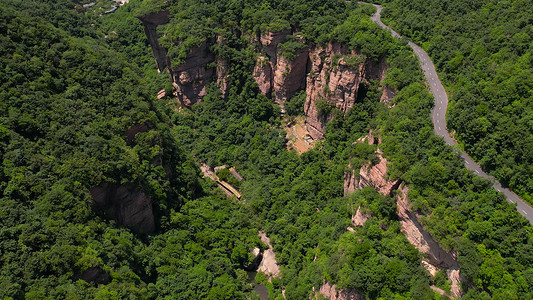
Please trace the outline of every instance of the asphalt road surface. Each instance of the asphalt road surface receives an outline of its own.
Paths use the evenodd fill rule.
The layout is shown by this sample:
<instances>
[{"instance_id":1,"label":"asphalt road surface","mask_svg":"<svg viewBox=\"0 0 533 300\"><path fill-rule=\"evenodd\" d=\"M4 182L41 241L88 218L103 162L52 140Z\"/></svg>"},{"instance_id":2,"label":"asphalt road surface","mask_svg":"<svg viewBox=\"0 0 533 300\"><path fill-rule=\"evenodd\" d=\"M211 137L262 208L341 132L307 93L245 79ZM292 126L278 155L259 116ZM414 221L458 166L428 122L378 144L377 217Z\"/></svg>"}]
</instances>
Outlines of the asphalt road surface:
<instances>
[{"instance_id":1,"label":"asphalt road surface","mask_svg":"<svg viewBox=\"0 0 533 300\"><path fill-rule=\"evenodd\" d=\"M445 90L438 76L434 65L426 52L419 46L409 41L408 44L413 49L414 53L418 58L430 88L435 100L435 104L432 110L431 115L435 133L444 138L445 143L451 146L457 146L457 144L450 136L447 130L445 117L448 104L448 98ZM514 193L508 189L503 187L495 178L485 173L479 165L470 158L467 153L461 150L461 157L464 159L466 168L472 171L477 175L490 180L493 184L494 188L505 195L508 202L515 204L518 212L533 224L533 208L527 204ZM382 9L382 5L370 4L376 7L376 13L371 17L373 21L381 27L389 31L393 37L398 38L402 36L383 23L380 18ZM358 2L362 4L369 4L371 3Z\"/></svg>"}]
</instances>

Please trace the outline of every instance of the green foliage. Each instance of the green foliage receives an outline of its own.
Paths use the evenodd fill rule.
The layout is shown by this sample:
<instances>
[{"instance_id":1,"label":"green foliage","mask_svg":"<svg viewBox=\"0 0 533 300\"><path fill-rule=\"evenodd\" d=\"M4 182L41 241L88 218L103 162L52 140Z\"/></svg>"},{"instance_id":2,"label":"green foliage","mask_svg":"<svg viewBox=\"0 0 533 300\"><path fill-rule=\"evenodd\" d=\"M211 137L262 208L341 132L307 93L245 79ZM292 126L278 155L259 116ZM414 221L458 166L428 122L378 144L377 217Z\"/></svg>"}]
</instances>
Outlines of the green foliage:
<instances>
[{"instance_id":1,"label":"green foliage","mask_svg":"<svg viewBox=\"0 0 533 300\"><path fill-rule=\"evenodd\" d=\"M326 99L322 99L320 100L315 102L316 108L318 112L319 117L324 118L322 119L327 119L332 112L334 108Z\"/></svg>"},{"instance_id":2,"label":"green foliage","mask_svg":"<svg viewBox=\"0 0 533 300\"><path fill-rule=\"evenodd\" d=\"M146 62L154 63L144 39L139 21L130 16L115 22L108 18L95 19L92 27L87 16L72 10L75 4L71 1L47 2L9 0L0 6L2 40L0 50L0 100L0 207L0 253L0 298L30 299L71 298L154 298L167 295L177 298L245 298L247 285L238 269L251 261L247 251L260 242L242 207L211 191L209 184L202 187L198 168L170 133L169 109L153 96L161 87L161 77L153 76L153 68L142 70ZM134 185L143 190L151 200L158 231L152 236L136 235L95 209L89 189L104 183ZM92 267L108 275L110 282L104 285L84 281L82 274ZM117 31L118 38L105 39L102 32ZM130 136L128 131L138 125L148 127ZM185 297L191 286L198 287L191 297ZM127 8L116 11L117 16L126 16ZM182 282L181 287L169 282ZM78 38L78 33L89 33Z\"/></svg>"},{"instance_id":3,"label":"green foliage","mask_svg":"<svg viewBox=\"0 0 533 300\"><path fill-rule=\"evenodd\" d=\"M8 1L0 7L1 20L0 75L0 237L0 298L112 298L249 299L252 290L242 269L252 262L251 248L264 248L257 235L259 227L268 234L281 267L281 276L266 284L271 297L281 299L283 288L287 299L308 299L313 287L319 288L325 281L363 293L367 298L433 299L428 276L420 265L421 255L408 243L397 220L395 199L367 188L344 197L343 175L366 162L376 162L375 146L356 142L372 128L384 139L380 147L389 161L389 177L403 180L410 188L409 196L414 209L425 216L419 221L445 249L457 251L462 274L475 285L464 298L532 298L533 244L531 227L485 180L475 177L463 167L460 157L433 134L429 115L433 100L427 92L410 50L373 24L367 16L373 9L344 1L167 1L132 1L112 15L100 18L75 12L71 1ZM326 102L321 104L332 119L326 126L325 140L301 156L286 150L286 135L281 129L280 109L259 92L251 73L257 57L249 35L298 27L308 43L323 44L335 40L362 54L343 59L348 67L363 57L386 60L389 65L386 82L398 91L391 109L380 103L379 82L370 82L361 87L365 91L347 114L339 113ZM215 84L210 85L202 102L188 110L172 111L153 96L168 82L168 75L156 73L140 23L131 12L156 12L164 3L171 12L172 22L163 28L170 54L178 64L196 44L223 34L225 43L216 43L208 50L227 61L230 89L224 99ZM89 189L102 183L135 184L151 198L158 230L152 235L136 235L94 209ZM243 191L243 204L229 202L212 181L202 180L193 158L211 165L235 165L247 180L238 183L226 170L218 174ZM96 284L77 278L92 267L110 275L108 284ZM363 226L346 231L357 208L372 215ZM299 114L305 98L303 91L285 104L289 115ZM474 120L476 133L489 134L491 118L480 114ZM448 67L458 69L471 55L462 50L446 61ZM528 37L518 33L510 36L522 48ZM126 132L137 124L148 128L130 136ZM441 273L435 280L436 284L446 289L447 283ZM475 55L483 56L486 49L478 47ZM284 43L288 51L301 46ZM475 109L485 113L489 107L481 105ZM266 277L258 274L257 281L266 282Z\"/></svg>"},{"instance_id":4,"label":"green foliage","mask_svg":"<svg viewBox=\"0 0 533 300\"><path fill-rule=\"evenodd\" d=\"M533 76L533 53L531 47L533 36L530 26L533 9L531 3L522 0L504 1L418 1L396 0L389 3L384 14L390 22L393 28L426 48L433 60L451 96L448 118L448 129L457 132L455 136L464 148L482 167L531 203L531 195L533 191L533 128L531 124Z\"/></svg>"},{"instance_id":5,"label":"green foliage","mask_svg":"<svg viewBox=\"0 0 533 300\"><path fill-rule=\"evenodd\" d=\"M286 111L287 115L293 117L301 115L305 114L304 113L304 106L306 99L306 92L302 91L293 96L292 98L285 102L284 107Z\"/></svg>"},{"instance_id":6,"label":"green foliage","mask_svg":"<svg viewBox=\"0 0 533 300\"><path fill-rule=\"evenodd\" d=\"M218 170L217 175L220 180L224 181L228 181L229 177L232 176L230 171L228 169L224 168L225 169Z\"/></svg>"},{"instance_id":7,"label":"green foliage","mask_svg":"<svg viewBox=\"0 0 533 300\"><path fill-rule=\"evenodd\" d=\"M301 49L303 49L307 47L308 46L296 36L290 36L288 37L287 37L285 42L279 44L278 46L280 50L279 49L279 54L287 59L293 61L296 57L296 52Z\"/></svg>"},{"instance_id":8,"label":"green foliage","mask_svg":"<svg viewBox=\"0 0 533 300\"><path fill-rule=\"evenodd\" d=\"M135 8L133 11L133 15L137 17L139 17L150 14L151 13L156 13L165 9L169 7L170 2L163 0L142 0L144 1L139 1L140 4L135 6Z\"/></svg>"}]
</instances>

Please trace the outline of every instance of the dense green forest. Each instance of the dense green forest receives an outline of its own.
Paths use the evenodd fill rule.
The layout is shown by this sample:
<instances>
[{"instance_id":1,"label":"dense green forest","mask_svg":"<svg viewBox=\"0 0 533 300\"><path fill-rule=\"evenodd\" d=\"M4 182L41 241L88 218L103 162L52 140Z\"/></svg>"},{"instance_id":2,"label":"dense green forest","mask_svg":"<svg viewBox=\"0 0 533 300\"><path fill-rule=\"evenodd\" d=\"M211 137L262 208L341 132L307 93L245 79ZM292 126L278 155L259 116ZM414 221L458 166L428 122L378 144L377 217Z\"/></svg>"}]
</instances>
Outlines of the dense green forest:
<instances>
[{"instance_id":1,"label":"dense green forest","mask_svg":"<svg viewBox=\"0 0 533 300\"><path fill-rule=\"evenodd\" d=\"M391 37L370 21L371 7L339 0L259 1L188 0L180 1L131 1L112 14L100 16L92 9L83 10L73 1L36 1L6 0L0 7L1 20L0 77L0 191L0 298L85 298L254 299L243 267L251 263L251 248L264 248L256 234L261 229L270 236L281 268L281 276L268 282L261 273L257 279L268 286L271 298L286 299L306 299L326 281L357 290L370 299L441 299L429 286L433 284L446 289L447 279L430 277L420 264L422 257L400 230L394 197L380 195L370 186L349 196L343 196L343 171L372 159L377 146L353 143L373 129L384 139L380 146L390 163L389 176L409 186L412 205L426 216L421 222L445 249L457 253L463 276L471 282L464 299L528 299L533 294L533 228L485 181L465 169L459 156L434 134L429 115L433 101L425 86L415 58L406 44ZM309 44L324 44L335 40L376 59L385 57L390 67L385 81L398 92L390 106L381 102L377 81L371 84L365 97L345 115L333 110L334 119L327 124L325 138L313 149L301 155L287 149L280 108L260 92L251 75L257 52L245 34L286 28L299 29ZM170 97L159 100L154 97L158 90L169 87L169 75L158 73L140 22L135 16L164 9L170 10L172 22L160 28L174 65L186 58L187 48L219 34L227 40L210 50L228 60L231 88L224 98L214 83L207 88L207 95L190 109L173 110ZM157 227L152 234L137 233L121 225L92 204L90 189L103 184L134 185L151 197ZM197 161L213 166L234 165L246 179L239 187L244 196L240 202L226 198L211 182L200 177ZM363 226L347 232L355 206L373 215ZM82 273L97 269L102 279L85 281ZM129 138L129 129L144 123L148 129ZM301 112L301 101L295 98L293 112Z\"/></svg>"},{"instance_id":2,"label":"dense green forest","mask_svg":"<svg viewBox=\"0 0 533 300\"><path fill-rule=\"evenodd\" d=\"M533 33L532 28L533 4L527 0L498 1L413 1L396 0L388 3L383 15L394 29L425 48L432 58L451 96L448 114L448 129L454 132L457 139L467 152L487 171L514 190L522 197L533 204L533 92Z\"/></svg>"},{"instance_id":3,"label":"dense green forest","mask_svg":"<svg viewBox=\"0 0 533 300\"><path fill-rule=\"evenodd\" d=\"M167 295L186 299L188 293L197 298L215 298L222 293L227 298L242 298L247 288L245 272L238 267L251 259L245 252L243 257L235 249L260 245L245 207L230 202L199 177L199 170L172 135L168 110L164 104L156 101L154 88L138 65L131 63L125 51L119 52L113 49L114 41L105 41L103 33L89 24L97 21L75 10L72 1L15 1L4 1L0 7L1 20L1 55L0 129L1 135L0 212L0 297L20 299L95 298L153 298ZM106 217L93 207L89 189L102 183L133 184L147 193L152 200L157 220L157 234L148 236L136 234ZM132 125L150 123L151 130L136 135L132 142L125 133ZM139 22L132 17L128 21L135 24L128 50L134 50L136 33L141 33ZM92 282L79 280L87 270L98 269L99 277ZM138 54L151 54L144 41ZM157 157L164 163L154 163Z\"/></svg>"}]
</instances>

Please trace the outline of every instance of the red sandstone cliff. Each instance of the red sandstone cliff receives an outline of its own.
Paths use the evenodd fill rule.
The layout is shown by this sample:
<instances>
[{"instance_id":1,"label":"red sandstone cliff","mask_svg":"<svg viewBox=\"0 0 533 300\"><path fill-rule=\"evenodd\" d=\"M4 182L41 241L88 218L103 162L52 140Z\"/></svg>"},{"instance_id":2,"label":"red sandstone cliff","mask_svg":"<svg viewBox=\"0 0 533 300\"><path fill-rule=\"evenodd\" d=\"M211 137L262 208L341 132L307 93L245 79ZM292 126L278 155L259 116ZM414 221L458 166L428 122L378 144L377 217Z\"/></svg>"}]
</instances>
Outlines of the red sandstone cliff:
<instances>
[{"instance_id":1,"label":"red sandstone cliff","mask_svg":"<svg viewBox=\"0 0 533 300\"><path fill-rule=\"evenodd\" d=\"M320 112L317 106L317 102L324 99L331 107L339 110L344 113L351 109L356 102L361 100L366 94L370 79L383 81L387 65L383 59L378 62L368 59L363 55L354 51L350 51L345 47L337 43L331 43L326 47L318 47L310 52L310 71L307 77L306 92L307 96L304 108L308 130L313 138L318 139L323 138L325 124L333 116Z\"/></svg>"},{"instance_id":2,"label":"red sandstone cliff","mask_svg":"<svg viewBox=\"0 0 533 300\"><path fill-rule=\"evenodd\" d=\"M199 45L190 49L184 63L177 66L171 66L170 71L177 98L181 105L188 107L201 100L206 93L206 86L214 79L214 75L218 72L210 64L215 61L215 55L209 51L209 46L215 41L204 41Z\"/></svg>"},{"instance_id":3,"label":"red sandstone cliff","mask_svg":"<svg viewBox=\"0 0 533 300\"><path fill-rule=\"evenodd\" d=\"M458 298L462 297L462 291L460 285L461 280L459 266L455 254L443 250L430 234L423 227L418 220L421 216L412 210L408 198L408 187L401 184L401 180L389 180L387 174L387 161L382 155L382 151L378 148L376 152L378 159L378 163L374 164L369 163L362 166L357 175L356 170L345 172L344 191L346 195L352 193L357 189L361 189L367 186L372 186L382 195L396 196L397 212L401 226L401 229L409 242L425 255L425 260L423 266L431 273L439 269L445 269L452 284L451 289L452 296ZM359 142L379 143L380 138L373 137L371 131L368 137L361 139Z\"/></svg>"},{"instance_id":4,"label":"red sandstone cliff","mask_svg":"<svg viewBox=\"0 0 533 300\"><path fill-rule=\"evenodd\" d=\"M257 58L256 63L253 74L254 79L257 83L259 87L260 92L265 95L270 96L272 91L272 66L270 60L266 57L262 55Z\"/></svg>"},{"instance_id":5,"label":"red sandstone cliff","mask_svg":"<svg viewBox=\"0 0 533 300\"><path fill-rule=\"evenodd\" d=\"M278 32L267 32L250 39L256 46L256 50L259 54L252 74L259 87L260 92L270 97L281 106L300 90L305 90L307 95L304 108L307 129L313 139L323 139L325 123L332 118L331 114L321 112L317 105L318 101L326 101L329 106L345 113L365 96L371 80L377 80L382 83L388 66L384 59L376 60L367 58L362 54L336 43L331 43L325 47L306 44L302 37L291 35L290 29ZM220 59L210 49L214 43L224 43L224 39L220 37L209 39L197 46L190 49L183 63L177 66L172 66L164 48L158 43L156 29L158 25L168 22L168 13L161 12L140 17L145 27L145 32L152 47L158 68L162 71L165 67L171 75L177 98L182 106L189 106L201 100L206 93L206 86L211 82L216 82L225 96L228 89L227 61ZM381 102L389 102L396 93L391 87L383 86ZM302 44L297 49L287 50L290 54L283 53L283 46L290 41L294 47L294 42Z\"/></svg>"},{"instance_id":6,"label":"red sandstone cliff","mask_svg":"<svg viewBox=\"0 0 533 300\"><path fill-rule=\"evenodd\" d=\"M187 56L182 64L176 66L172 66L166 49L160 45L156 29L160 25L165 24L169 22L169 12L161 11L161 12L149 14L138 18L143 22L145 33L152 48L158 69L161 72L165 70L171 74L172 84L175 90L175 94L181 106L190 106L195 103L200 101L206 93L206 86L211 82L216 82L220 88L223 95L226 95L229 88L229 82L227 72L227 61L223 59L216 57L210 48L214 43L219 43L223 42L220 36L215 39L209 39L188 50ZM175 41L178 44L182 41Z\"/></svg>"}]
</instances>

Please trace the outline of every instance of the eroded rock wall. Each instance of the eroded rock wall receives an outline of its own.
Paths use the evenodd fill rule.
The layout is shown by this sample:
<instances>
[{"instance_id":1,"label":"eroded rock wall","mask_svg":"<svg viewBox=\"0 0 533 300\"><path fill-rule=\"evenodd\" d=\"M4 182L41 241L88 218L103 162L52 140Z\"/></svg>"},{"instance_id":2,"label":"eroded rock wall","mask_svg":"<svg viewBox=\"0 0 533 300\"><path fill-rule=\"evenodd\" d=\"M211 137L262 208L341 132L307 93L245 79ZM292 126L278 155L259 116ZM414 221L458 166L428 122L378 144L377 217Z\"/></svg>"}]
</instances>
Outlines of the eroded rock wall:
<instances>
[{"instance_id":1,"label":"eroded rock wall","mask_svg":"<svg viewBox=\"0 0 533 300\"><path fill-rule=\"evenodd\" d=\"M178 100L182 106L190 107L193 104L200 101L206 94L206 88L208 84L214 80L218 81L215 77L216 73L225 75L225 72L217 72L211 63L215 62L216 58L214 54L209 49L210 45L215 41L208 40L201 43L197 46L190 49L184 63L177 66L172 66L170 70L176 95ZM220 78L221 83L224 78Z\"/></svg>"},{"instance_id":2,"label":"eroded rock wall","mask_svg":"<svg viewBox=\"0 0 533 300\"><path fill-rule=\"evenodd\" d=\"M331 113L324 111L324 103L332 109L337 109L344 113L351 109L357 101L360 101L365 96L371 80L383 80L388 67L384 59L377 61L367 58L363 55L355 51L349 50L341 44L335 43L331 43L326 47L318 47L310 52L310 71L307 77L306 92L307 97L304 108L308 130L313 138L318 139L323 138L325 125L332 117ZM319 101L323 101L322 108L317 105Z\"/></svg>"},{"instance_id":3,"label":"eroded rock wall","mask_svg":"<svg viewBox=\"0 0 533 300\"><path fill-rule=\"evenodd\" d=\"M441 269L445 270L451 282L451 297L460 298L463 294L460 283L462 279L460 275L460 267L454 253L445 251L423 227L418 220L422 217L411 209L410 203L408 199L408 187L401 184L401 180L390 180L387 175L387 161L382 155L382 151L378 148L376 152L378 160L375 164L369 163L362 166L359 171L355 170L345 172L345 194L349 194L355 189L361 189L367 186L373 186L381 195L396 196L397 212L401 226L401 230L405 235L408 241L418 250L425 255L425 259L422 265L433 275L437 270ZM370 132L368 136L358 142L380 143L380 136L376 137Z\"/></svg>"},{"instance_id":4,"label":"eroded rock wall","mask_svg":"<svg viewBox=\"0 0 533 300\"><path fill-rule=\"evenodd\" d=\"M382 81L387 67L384 58L378 61L370 59L337 43L331 43L325 47L307 44L301 36L295 35L288 29L278 32L267 32L249 39L255 44L258 57L252 74L259 87L260 92L270 97L281 106L300 90L305 90L307 94L305 106L306 125L311 137L315 139L323 139L325 123L333 116L321 112L316 103L324 99L331 107L345 113L359 100L365 96L370 80L375 79ZM215 56L209 48L215 43L224 43L224 39L219 36L205 41L196 47L190 49L183 63L177 66L172 66L166 50L158 43L156 30L157 26L168 22L168 13L161 12L140 17L145 27L145 32L152 47L158 68L161 72L165 69L171 73L176 96L182 106L189 106L201 100L206 93L206 86L211 82L216 82L224 97L229 89L227 61ZM382 102L389 102L395 92L390 88L383 88ZM301 43L300 47L292 50L282 49L286 41Z\"/></svg>"},{"instance_id":5,"label":"eroded rock wall","mask_svg":"<svg viewBox=\"0 0 533 300\"><path fill-rule=\"evenodd\" d=\"M229 88L229 82L227 72L227 61L223 59L216 57L210 48L215 43L223 42L220 36L205 41L196 46L189 49L187 55L182 64L172 67L170 59L167 54L167 50L159 42L157 32L157 26L168 23L169 21L169 13L165 11L160 12L146 15L138 18L143 22L145 33L152 48L159 72L166 71L170 73L175 93L174 93L181 106L189 107L193 104L200 101L206 94L206 87L211 82L216 82L221 89L221 93L225 96ZM182 41L175 41L178 44Z\"/></svg>"},{"instance_id":6,"label":"eroded rock wall","mask_svg":"<svg viewBox=\"0 0 533 300\"><path fill-rule=\"evenodd\" d=\"M351 289L337 289L337 285L329 283L330 282L325 282L320 288L317 294L315 290L315 299L320 299L318 294L327 299L334 300L363 300L367 298L364 295L355 290Z\"/></svg>"},{"instance_id":7,"label":"eroded rock wall","mask_svg":"<svg viewBox=\"0 0 533 300\"><path fill-rule=\"evenodd\" d=\"M292 61L282 56L278 56L273 78L274 97L275 102L281 105L295 95L300 90L305 89L305 83L307 70L308 52L308 47L297 50L294 55L295 57Z\"/></svg>"},{"instance_id":8,"label":"eroded rock wall","mask_svg":"<svg viewBox=\"0 0 533 300\"><path fill-rule=\"evenodd\" d=\"M94 205L103 209L108 217L114 219L117 223L129 228L138 233L151 233L155 231L155 219L150 198L141 190L137 190L133 184L124 185L104 184L90 189L90 193L92 197Z\"/></svg>"},{"instance_id":9,"label":"eroded rock wall","mask_svg":"<svg viewBox=\"0 0 533 300\"><path fill-rule=\"evenodd\" d=\"M170 62L167 55L167 50L160 45L158 38L157 30L157 26L168 23L169 21L169 12L165 11L154 13L142 16L140 19L143 23L144 29L145 34L151 46L154 56L158 70L161 72L165 71L168 66L170 66Z\"/></svg>"}]
</instances>

